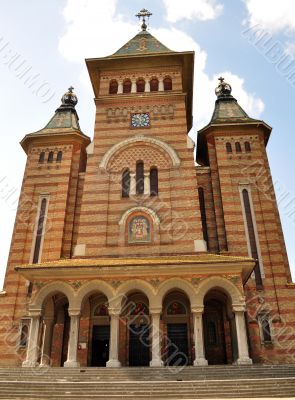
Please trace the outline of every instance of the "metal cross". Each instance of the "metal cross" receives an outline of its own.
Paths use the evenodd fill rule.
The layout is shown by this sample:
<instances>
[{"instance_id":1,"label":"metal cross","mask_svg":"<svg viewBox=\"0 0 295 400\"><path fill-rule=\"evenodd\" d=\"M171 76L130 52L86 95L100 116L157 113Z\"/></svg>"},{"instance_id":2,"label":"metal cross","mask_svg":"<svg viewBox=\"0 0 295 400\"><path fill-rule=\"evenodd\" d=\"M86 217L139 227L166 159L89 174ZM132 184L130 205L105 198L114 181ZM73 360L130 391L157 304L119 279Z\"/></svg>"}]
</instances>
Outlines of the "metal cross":
<instances>
[{"instance_id":1,"label":"metal cross","mask_svg":"<svg viewBox=\"0 0 295 400\"><path fill-rule=\"evenodd\" d=\"M219 77L218 80L221 82L219 83L223 83L224 79L223 77Z\"/></svg>"},{"instance_id":2,"label":"metal cross","mask_svg":"<svg viewBox=\"0 0 295 400\"><path fill-rule=\"evenodd\" d=\"M136 14L136 17L138 17L139 21L142 17L142 23L141 27L143 31L145 31L147 27L146 22L146 17L147 17L149 21L149 19L152 14L152 13L148 11L148 10L143 8L141 11Z\"/></svg>"},{"instance_id":3,"label":"metal cross","mask_svg":"<svg viewBox=\"0 0 295 400\"><path fill-rule=\"evenodd\" d=\"M72 86L71 85L68 89L69 92L72 93L73 93L74 87Z\"/></svg>"}]
</instances>

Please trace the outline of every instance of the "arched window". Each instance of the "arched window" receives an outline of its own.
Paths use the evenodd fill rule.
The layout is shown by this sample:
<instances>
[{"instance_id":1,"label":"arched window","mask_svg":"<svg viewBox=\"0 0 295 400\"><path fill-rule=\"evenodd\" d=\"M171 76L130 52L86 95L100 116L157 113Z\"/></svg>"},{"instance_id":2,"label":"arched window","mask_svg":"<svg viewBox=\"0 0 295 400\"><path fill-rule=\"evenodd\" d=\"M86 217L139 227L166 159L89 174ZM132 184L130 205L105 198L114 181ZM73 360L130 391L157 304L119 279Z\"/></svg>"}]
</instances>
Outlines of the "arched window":
<instances>
[{"instance_id":1,"label":"arched window","mask_svg":"<svg viewBox=\"0 0 295 400\"><path fill-rule=\"evenodd\" d=\"M163 81L164 86L164 90L167 91L173 90L172 89L172 79L170 77L166 77Z\"/></svg>"},{"instance_id":2,"label":"arched window","mask_svg":"<svg viewBox=\"0 0 295 400\"><path fill-rule=\"evenodd\" d=\"M272 341L270 324L269 321L269 316L265 314L261 314L263 315L259 315L260 322L261 326L262 338L263 342L270 342Z\"/></svg>"},{"instance_id":3,"label":"arched window","mask_svg":"<svg viewBox=\"0 0 295 400\"><path fill-rule=\"evenodd\" d=\"M40 153L39 158L39 163L43 163L45 160L45 152L44 151Z\"/></svg>"},{"instance_id":4,"label":"arched window","mask_svg":"<svg viewBox=\"0 0 295 400\"><path fill-rule=\"evenodd\" d=\"M130 171L127 169L123 171L122 178L122 197L124 198L128 198L130 193Z\"/></svg>"},{"instance_id":5,"label":"arched window","mask_svg":"<svg viewBox=\"0 0 295 400\"><path fill-rule=\"evenodd\" d=\"M158 194L158 170L156 167L152 167L150 171L150 196L157 196Z\"/></svg>"},{"instance_id":6,"label":"arched window","mask_svg":"<svg viewBox=\"0 0 295 400\"><path fill-rule=\"evenodd\" d=\"M251 147L250 142L246 141L248 142L245 142L244 146L245 144L245 151L247 152L251 152Z\"/></svg>"},{"instance_id":7,"label":"arched window","mask_svg":"<svg viewBox=\"0 0 295 400\"><path fill-rule=\"evenodd\" d=\"M125 81L124 79L123 86L123 93L131 93L131 91L132 83L130 79L126 79Z\"/></svg>"},{"instance_id":8,"label":"arched window","mask_svg":"<svg viewBox=\"0 0 295 400\"><path fill-rule=\"evenodd\" d=\"M48 155L48 162L53 162L54 156L54 152L52 151L50 151Z\"/></svg>"},{"instance_id":9,"label":"arched window","mask_svg":"<svg viewBox=\"0 0 295 400\"><path fill-rule=\"evenodd\" d=\"M227 142L226 145L226 149L227 153L232 153L232 147L231 143Z\"/></svg>"},{"instance_id":10,"label":"arched window","mask_svg":"<svg viewBox=\"0 0 295 400\"><path fill-rule=\"evenodd\" d=\"M61 162L62 160L62 151L58 151L56 160L57 162Z\"/></svg>"},{"instance_id":11,"label":"arched window","mask_svg":"<svg viewBox=\"0 0 295 400\"><path fill-rule=\"evenodd\" d=\"M137 92L144 92L145 90L145 81L141 78L136 82Z\"/></svg>"},{"instance_id":12,"label":"arched window","mask_svg":"<svg viewBox=\"0 0 295 400\"><path fill-rule=\"evenodd\" d=\"M32 263L34 264L39 262L41 246L42 239L44 232L44 224L46 211L47 205L47 199L43 198L41 202L41 204L39 214L38 223L36 231L35 244L35 245Z\"/></svg>"},{"instance_id":13,"label":"arched window","mask_svg":"<svg viewBox=\"0 0 295 400\"><path fill-rule=\"evenodd\" d=\"M243 203L246 220L249 242L251 251L251 255L254 260L257 260L256 263L254 270L256 285L259 287L263 286L262 285L262 280L260 268L258 258L258 252L256 240L255 233L254 223L251 209L249 193L247 189L243 189L242 193Z\"/></svg>"},{"instance_id":14,"label":"arched window","mask_svg":"<svg viewBox=\"0 0 295 400\"><path fill-rule=\"evenodd\" d=\"M199 200L201 217L203 236L203 238L206 242L208 246L208 230L206 213L205 198L204 194L204 190L201 186L200 188L199 186L198 191Z\"/></svg>"},{"instance_id":15,"label":"arched window","mask_svg":"<svg viewBox=\"0 0 295 400\"><path fill-rule=\"evenodd\" d=\"M144 192L144 165L143 161L137 161L136 166L136 194L143 194Z\"/></svg>"},{"instance_id":16,"label":"arched window","mask_svg":"<svg viewBox=\"0 0 295 400\"><path fill-rule=\"evenodd\" d=\"M150 90L151 92L158 91L159 89L159 82L157 78L153 78L152 80L151 78L150 85Z\"/></svg>"},{"instance_id":17,"label":"arched window","mask_svg":"<svg viewBox=\"0 0 295 400\"><path fill-rule=\"evenodd\" d=\"M118 90L118 82L116 80L112 80L110 81L109 90L109 94L117 94Z\"/></svg>"},{"instance_id":18,"label":"arched window","mask_svg":"<svg viewBox=\"0 0 295 400\"><path fill-rule=\"evenodd\" d=\"M235 143L236 152L238 153L242 152L241 144L238 142Z\"/></svg>"},{"instance_id":19,"label":"arched window","mask_svg":"<svg viewBox=\"0 0 295 400\"><path fill-rule=\"evenodd\" d=\"M20 346L25 347L27 346L28 336L29 332L28 325L26 325L26 324L22 326L21 331L20 342Z\"/></svg>"}]
</instances>

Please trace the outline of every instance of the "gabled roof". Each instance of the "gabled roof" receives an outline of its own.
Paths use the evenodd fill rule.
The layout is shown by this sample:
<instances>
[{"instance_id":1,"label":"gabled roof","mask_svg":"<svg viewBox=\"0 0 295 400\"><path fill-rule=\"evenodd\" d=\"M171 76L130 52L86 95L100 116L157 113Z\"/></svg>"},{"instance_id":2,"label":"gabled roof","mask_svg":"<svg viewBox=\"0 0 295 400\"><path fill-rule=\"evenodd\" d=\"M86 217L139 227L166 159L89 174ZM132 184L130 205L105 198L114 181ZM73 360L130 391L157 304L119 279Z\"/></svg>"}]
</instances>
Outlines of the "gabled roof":
<instances>
[{"instance_id":1,"label":"gabled roof","mask_svg":"<svg viewBox=\"0 0 295 400\"><path fill-rule=\"evenodd\" d=\"M171 50L164 46L161 42L148 32L145 30L143 30L140 32L129 41L117 51L112 56L136 55L144 54L159 53L171 52Z\"/></svg>"}]
</instances>

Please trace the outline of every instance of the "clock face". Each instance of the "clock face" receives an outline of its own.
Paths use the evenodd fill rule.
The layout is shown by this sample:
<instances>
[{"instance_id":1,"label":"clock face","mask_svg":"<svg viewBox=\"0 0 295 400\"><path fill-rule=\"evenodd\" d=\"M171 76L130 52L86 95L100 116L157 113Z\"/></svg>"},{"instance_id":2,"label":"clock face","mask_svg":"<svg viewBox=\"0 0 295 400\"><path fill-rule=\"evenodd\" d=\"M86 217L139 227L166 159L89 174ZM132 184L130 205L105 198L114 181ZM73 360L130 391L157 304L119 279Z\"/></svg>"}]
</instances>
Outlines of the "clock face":
<instances>
[{"instance_id":1,"label":"clock face","mask_svg":"<svg viewBox=\"0 0 295 400\"><path fill-rule=\"evenodd\" d=\"M148 113L134 113L132 114L131 115L131 127L136 128L141 127L149 127L150 125L150 114Z\"/></svg>"}]
</instances>

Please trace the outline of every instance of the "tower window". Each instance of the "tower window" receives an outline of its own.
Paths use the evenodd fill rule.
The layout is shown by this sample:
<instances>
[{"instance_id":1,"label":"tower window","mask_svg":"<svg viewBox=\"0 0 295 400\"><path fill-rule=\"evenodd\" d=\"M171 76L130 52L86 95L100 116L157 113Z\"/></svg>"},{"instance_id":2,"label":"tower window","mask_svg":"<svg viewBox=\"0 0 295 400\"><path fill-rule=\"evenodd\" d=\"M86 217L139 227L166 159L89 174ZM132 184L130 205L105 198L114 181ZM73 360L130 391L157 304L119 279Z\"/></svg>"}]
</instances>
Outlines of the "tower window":
<instances>
[{"instance_id":1,"label":"tower window","mask_svg":"<svg viewBox=\"0 0 295 400\"><path fill-rule=\"evenodd\" d=\"M137 92L144 92L145 90L145 81L143 79L139 79L136 84L137 90Z\"/></svg>"},{"instance_id":2,"label":"tower window","mask_svg":"<svg viewBox=\"0 0 295 400\"><path fill-rule=\"evenodd\" d=\"M29 331L28 326L29 325L26 324L22 325L21 329L20 344L21 347L26 347L27 345Z\"/></svg>"},{"instance_id":3,"label":"tower window","mask_svg":"<svg viewBox=\"0 0 295 400\"><path fill-rule=\"evenodd\" d=\"M251 152L251 147L250 142L246 141L248 142L245 142L244 146L245 144L245 151L247 152Z\"/></svg>"},{"instance_id":4,"label":"tower window","mask_svg":"<svg viewBox=\"0 0 295 400\"><path fill-rule=\"evenodd\" d=\"M262 280L260 268L258 258L258 253L256 240L254 226L253 218L251 209L250 200L250 199L248 191L249 190L243 189L242 193L244 209L245 213L246 221L250 247L251 251L251 255L253 259L257 260L254 270L256 285L258 286L262 286Z\"/></svg>"},{"instance_id":5,"label":"tower window","mask_svg":"<svg viewBox=\"0 0 295 400\"><path fill-rule=\"evenodd\" d=\"M168 91L172 90L172 79L170 77L166 77L163 81L164 87L164 91Z\"/></svg>"},{"instance_id":6,"label":"tower window","mask_svg":"<svg viewBox=\"0 0 295 400\"><path fill-rule=\"evenodd\" d=\"M40 258L40 254L42 238L44 233L44 224L46 212L47 204L47 199L43 198L41 202L41 204L39 214L38 223L36 231L35 244L33 258L32 262L34 263L32 264L38 263Z\"/></svg>"},{"instance_id":7,"label":"tower window","mask_svg":"<svg viewBox=\"0 0 295 400\"><path fill-rule=\"evenodd\" d=\"M52 151L50 151L48 155L48 162L53 162L54 156L54 152Z\"/></svg>"},{"instance_id":8,"label":"tower window","mask_svg":"<svg viewBox=\"0 0 295 400\"><path fill-rule=\"evenodd\" d=\"M39 158L39 163L44 163L45 159L45 152L44 151L40 153Z\"/></svg>"},{"instance_id":9,"label":"tower window","mask_svg":"<svg viewBox=\"0 0 295 400\"><path fill-rule=\"evenodd\" d=\"M158 194L158 170L156 167L152 167L150 171L150 196L157 196Z\"/></svg>"},{"instance_id":10,"label":"tower window","mask_svg":"<svg viewBox=\"0 0 295 400\"><path fill-rule=\"evenodd\" d=\"M206 210L205 201L204 190L201 186L200 188L199 186L198 191L199 200L201 217L203 236L203 238L206 242L208 246L208 230L207 223Z\"/></svg>"},{"instance_id":11,"label":"tower window","mask_svg":"<svg viewBox=\"0 0 295 400\"><path fill-rule=\"evenodd\" d=\"M150 91L155 92L153 91L158 91L159 89L159 82L157 78L153 78L152 80L151 78L150 85Z\"/></svg>"},{"instance_id":12,"label":"tower window","mask_svg":"<svg viewBox=\"0 0 295 400\"><path fill-rule=\"evenodd\" d=\"M61 162L62 160L62 151L58 151L56 160L57 162Z\"/></svg>"},{"instance_id":13,"label":"tower window","mask_svg":"<svg viewBox=\"0 0 295 400\"><path fill-rule=\"evenodd\" d=\"M122 198L128 198L130 193L130 171L127 169L123 171L122 178Z\"/></svg>"},{"instance_id":14,"label":"tower window","mask_svg":"<svg viewBox=\"0 0 295 400\"><path fill-rule=\"evenodd\" d=\"M123 93L131 93L131 90L132 84L130 79L126 79L125 81L124 79L123 86Z\"/></svg>"},{"instance_id":15,"label":"tower window","mask_svg":"<svg viewBox=\"0 0 295 400\"><path fill-rule=\"evenodd\" d=\"M241 144L238 142L235 143L236 152L238 153L242 152Z\"/></svg>"},{"instance_id":16,"label":"tower window","mask_svg":"<svg viewBox=\"0 0 295 400\"><path fill-rule=\"evenodd\" d=\"M109 87L109 94L117 94L118 90L118 82L115 80L111 80Z\"/></svg>"},{"instance_id":17,"label":"tower window","mask_svg":"<svg viewBox=\"0 0 295 400\"><path fill-rule=\"evenodd\" d=\"M144 192L144 164L142 161L138 161L136 164L136 194L143 194Z\"/></svg>"},{"instance_id":18,"label":"tower window","mask_svg":"<svg viewBox=\"0 0 295 400\"><path fill-rule=\"evenodd\" d=\"M230 142L227 142L226 145L226 149L227 153L232 153L232 146Z\"/></svg>"},{"instance_id":19,"label":"tower window","mask_svg":"<svg viewBox=\"0 0 295 400\"><path fill-rule=\"evenodd\" d=\"M269 316L266 314L261 314L258 316L260 324L262 341L265 342L272 342L271 329L269 320Z\"/></svg>"}]
</instances>

